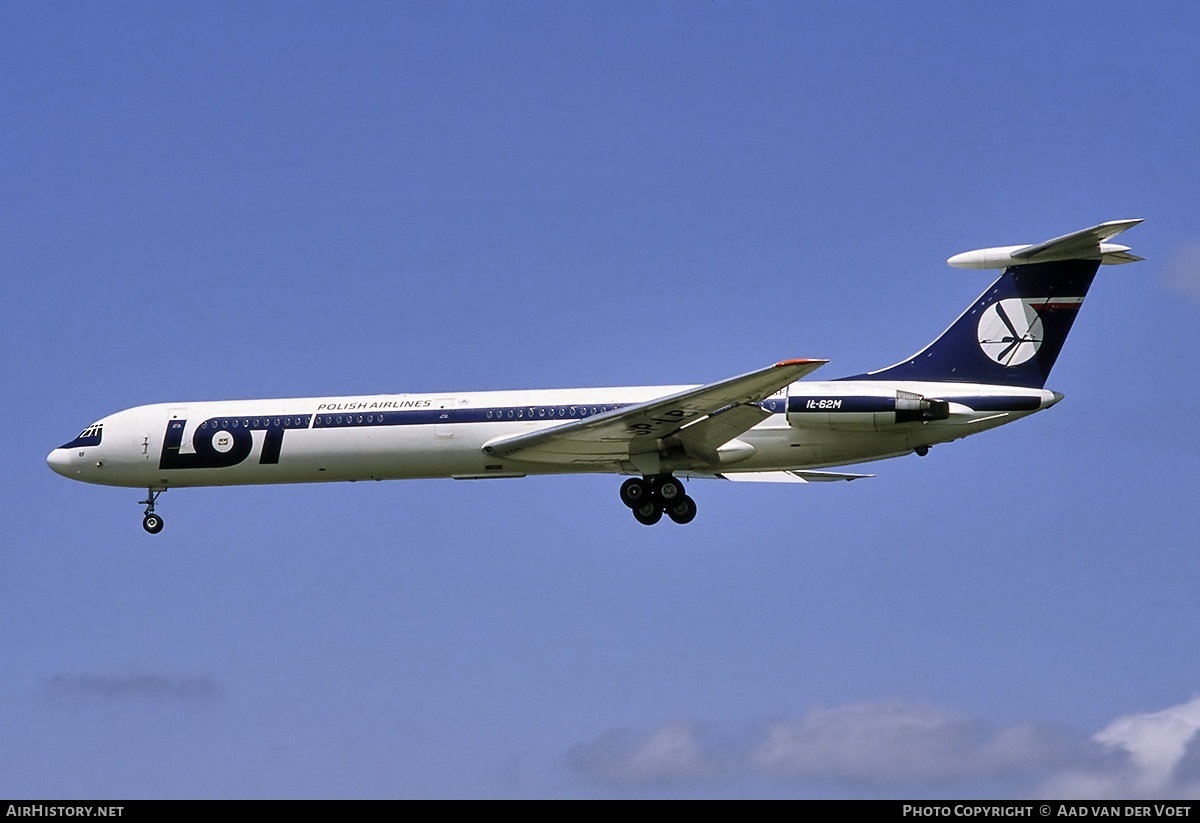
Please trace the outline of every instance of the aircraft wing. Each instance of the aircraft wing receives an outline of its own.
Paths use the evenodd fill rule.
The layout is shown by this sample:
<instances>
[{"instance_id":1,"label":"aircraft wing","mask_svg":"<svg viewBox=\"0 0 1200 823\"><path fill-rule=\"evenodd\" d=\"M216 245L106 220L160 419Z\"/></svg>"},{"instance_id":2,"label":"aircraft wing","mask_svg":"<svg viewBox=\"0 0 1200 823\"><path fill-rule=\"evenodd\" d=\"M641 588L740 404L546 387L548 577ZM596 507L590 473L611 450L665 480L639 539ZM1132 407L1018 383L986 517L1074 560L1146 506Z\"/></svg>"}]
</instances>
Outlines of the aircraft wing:
<instances>
[{"instance_id":1,"label":"aircraft wing","mask_svg":"<svg viewBox=\"0 0 1200 823\"><path fill-rule=\"evenodd\" d=\"M874 475L821 471L797 470L742 472L738 473L730 472L711 475L718 478L732 481L749 482L794 483L849 481L874 477Z\"/></svg>"},{"instance_id":2,"label":"aircraft wing","mask_svg":"<svg viewBox=\"0 0 1200 823\"><path fill-rule=\"evenodd\" d=\"M599 463L627 459L630 455L658 451L662 439L678 433L685 445L689 440L705 453L715 453L715 449L757 424L767 415L758 404L773 393L810 373L829 361L816 359L792 359L742 375L534 432L500 438L484 445L485 453L525 461L567 463ZM695 435L686 434L695 427Z\"/></svg>"}]
</instances>

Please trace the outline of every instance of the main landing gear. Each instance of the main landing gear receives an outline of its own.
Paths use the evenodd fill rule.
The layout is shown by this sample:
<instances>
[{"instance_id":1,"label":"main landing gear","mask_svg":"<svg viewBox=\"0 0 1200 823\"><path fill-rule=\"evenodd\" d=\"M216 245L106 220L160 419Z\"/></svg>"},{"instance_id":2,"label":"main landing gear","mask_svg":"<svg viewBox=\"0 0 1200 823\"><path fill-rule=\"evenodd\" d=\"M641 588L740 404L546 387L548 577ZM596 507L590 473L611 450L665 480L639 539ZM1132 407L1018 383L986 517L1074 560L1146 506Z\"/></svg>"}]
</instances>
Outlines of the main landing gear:
<instances>
[{"instance_id":1,"label":"main landing gear","mask_svg":"<svg viewBox=\"0 0 1200 823\"><path fill-rule=\"evenodd\" d=\"M620 489L620 500L631 509L636 520L645 525L654 525L660 521L664 513L674 522L684 524L691 522L696 516L697 506L693 499L685 493L683 484L672 475L659 475L645 478L630 478L623 483Z\"/></svg>"},{"instance_id":2,"label":"main landing gear","mask_svg":"<svg viewBox=\"0 0 1200 823\"><path fill-rule=\"evenodd\" d=\"M160 489L148 488L148 498L138 503L146 505L142 526L149 534L157 534L163 529L164 523L163 519L155 513L155 504L158 497L165 489Z\"/></svg>"}]
</instances>

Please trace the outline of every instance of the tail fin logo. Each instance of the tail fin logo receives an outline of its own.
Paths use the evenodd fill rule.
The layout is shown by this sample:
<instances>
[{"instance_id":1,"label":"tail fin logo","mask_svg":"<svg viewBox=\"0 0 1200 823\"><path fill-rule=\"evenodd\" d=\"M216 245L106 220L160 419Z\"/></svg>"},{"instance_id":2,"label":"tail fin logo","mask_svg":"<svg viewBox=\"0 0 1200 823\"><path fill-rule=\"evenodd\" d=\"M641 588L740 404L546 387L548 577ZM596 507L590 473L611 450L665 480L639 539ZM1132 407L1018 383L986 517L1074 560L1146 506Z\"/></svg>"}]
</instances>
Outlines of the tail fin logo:
<instances>
[{"instance_id":1,"label":"tail fin logo","mask_svg":"<svg viewBox=\"0 0 1200 823\"><path fill-rule=\"evenodd\" d=\"M991 305L983 312L978 323L977 338L982 351L992 360L1005 367L1015 367L1028 361L1035 356L1044 339L1042 320L1034 308L1020 298L1007 298Z\"/></svg>"}]
</instances>

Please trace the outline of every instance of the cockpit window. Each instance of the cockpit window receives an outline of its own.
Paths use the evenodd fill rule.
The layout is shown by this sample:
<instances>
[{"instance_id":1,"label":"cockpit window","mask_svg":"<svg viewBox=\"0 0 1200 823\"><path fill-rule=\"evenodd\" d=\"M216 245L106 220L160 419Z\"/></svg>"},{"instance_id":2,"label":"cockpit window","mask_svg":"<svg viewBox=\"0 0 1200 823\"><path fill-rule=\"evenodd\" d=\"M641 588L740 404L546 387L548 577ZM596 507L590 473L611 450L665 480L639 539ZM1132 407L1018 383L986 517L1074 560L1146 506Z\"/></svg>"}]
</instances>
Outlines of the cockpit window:
<instances>
[{"instance_id":1,"label":"cockpit window","mask_svg":"<svg viewBox=\"0 0 1200 823\"><path fill-rule=\"evenodd\" d=\"M82 448L100 445L103 432L103 423L98 422L92 424L84 430L73 440L59 447L62 448Z\"/></svg>"}]
</instances>

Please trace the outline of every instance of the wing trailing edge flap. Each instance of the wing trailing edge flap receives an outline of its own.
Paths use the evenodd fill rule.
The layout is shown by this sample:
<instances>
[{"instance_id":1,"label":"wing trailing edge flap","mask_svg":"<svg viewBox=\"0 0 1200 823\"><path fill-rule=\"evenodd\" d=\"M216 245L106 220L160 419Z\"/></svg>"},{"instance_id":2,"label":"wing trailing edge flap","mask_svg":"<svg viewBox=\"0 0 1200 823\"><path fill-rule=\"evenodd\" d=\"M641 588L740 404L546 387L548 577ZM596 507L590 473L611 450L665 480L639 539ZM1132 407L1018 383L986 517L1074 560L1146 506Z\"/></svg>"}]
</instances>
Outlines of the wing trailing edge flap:
<instances>
[{"instance_id":1,"label":"wing trailing edge flap","mask_svg":"<svg viewBox=\"0 0 1200 823\"><path fill-rule=\"evenodd\" d=\"M702 461L715 457L716 449L751 428L770 414L759 405L765 398L807 375L829 361L816 359L784 360L766 368L648 401L627 406L588 418L524 434L505 437L484 444L483 449L487 454L522 461L568 463L606 463L628 459L630 455L659 452L664 438L676 436L686 452Z\"/></svg>"},{"instance_id":2,"label":"wing trailing edge flap","mask_svg":"<svg viewBox=\"0 0 1200 823\"><path fill-rule=\"evenodd\" d=\"M720 463L718 449L764 420L770 417L772 413L764 409L759 405L740 404L727 407L683 428L675 435L686 453L690 456L707 464L716 465Z\"/></svg>"},{"instance_id":3,"label":"wing trailing edge flap","mask_svg":"<svg viewBox=\"0 0 1200 823\"><path fill-rule=\"evenodd\" d=\"M860 474L820 471L797 470L791 471L773 471L730 473L719 473L714 476L722 479L741 482L805 483L820 482L849 481L874 477L872 474Z\"/></svg>"}]
</instances>

